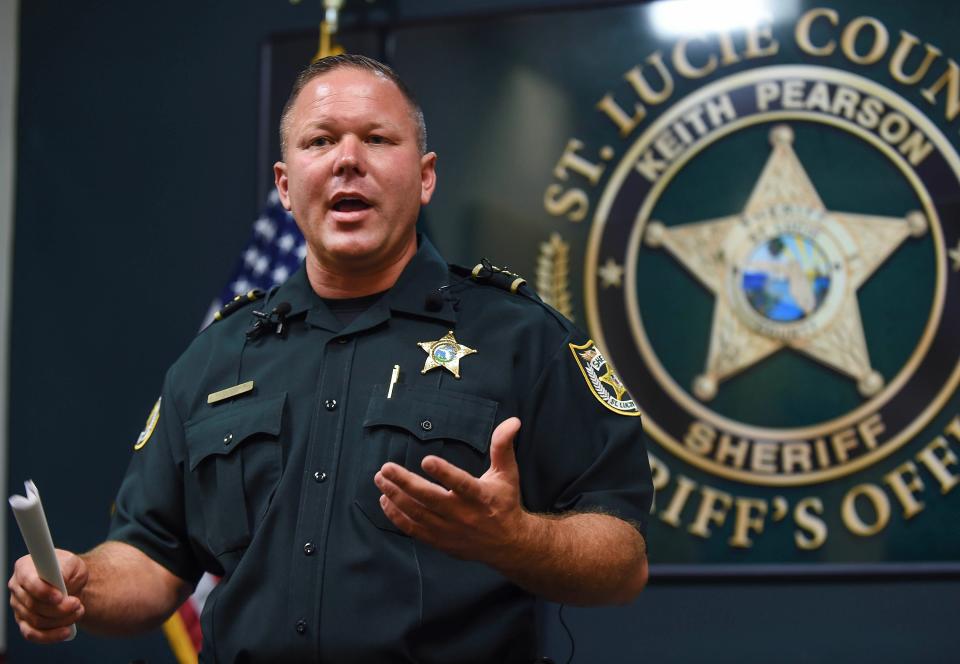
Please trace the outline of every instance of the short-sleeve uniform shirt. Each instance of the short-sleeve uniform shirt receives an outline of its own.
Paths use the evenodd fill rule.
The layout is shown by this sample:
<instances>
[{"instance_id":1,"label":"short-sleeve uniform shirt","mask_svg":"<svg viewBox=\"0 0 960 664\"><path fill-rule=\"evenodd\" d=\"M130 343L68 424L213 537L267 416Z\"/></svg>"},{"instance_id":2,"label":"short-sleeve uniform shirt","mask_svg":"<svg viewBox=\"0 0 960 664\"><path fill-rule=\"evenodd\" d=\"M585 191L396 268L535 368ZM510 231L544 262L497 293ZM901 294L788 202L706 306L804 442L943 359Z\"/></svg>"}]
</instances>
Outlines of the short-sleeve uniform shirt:
<instances>
[{"instance_id":1,"label":"short-sleeve uniform shirt","mask_svg":"<svg viewBox=\"0 0 960 664\"><path fill-rule=\"evenodd\" d=\"M120 490L109 538L133 545L178 576L194 584L205 570L222 577L202 610L203 662L532 662L537 655L532 596L483 563L458 560L400 532L383 514L373 476L389 460L421 474L420 461L437 454L478 477L488 468L490 436L496 424L514 415L523 422L515 443L524 507L531 512L602 511L631 521L644 533L652 497L650 472L636 408L603 357L584 334L534 298L457 276L423 237L418 251L392 289L344 326L310 287L303 267L263 302L245 308L204 330L167 373L158 410L142 436ZM248 340L252 309L273 307L289 303L283 336L272 331ZM236 396L208 403L209 394L251 381L254 387ZM457 378L448 359L462 350ZM436 346L450 332L455 345ZM388 397L394 365L400 374Z\"/></svg>"}]
</instances>

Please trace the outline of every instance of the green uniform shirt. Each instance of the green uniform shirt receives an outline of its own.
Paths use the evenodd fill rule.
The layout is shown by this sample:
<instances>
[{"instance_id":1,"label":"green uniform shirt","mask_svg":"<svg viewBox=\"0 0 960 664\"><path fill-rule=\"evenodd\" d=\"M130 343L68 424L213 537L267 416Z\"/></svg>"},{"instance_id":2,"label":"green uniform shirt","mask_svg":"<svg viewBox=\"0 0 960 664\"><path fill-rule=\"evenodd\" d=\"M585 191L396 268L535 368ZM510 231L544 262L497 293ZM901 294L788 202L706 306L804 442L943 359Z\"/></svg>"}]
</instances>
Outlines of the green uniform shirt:
<instances>
[{"instance_id":1,"label":"green uniform shirt","mask_svg":"<svg viewBox=\"0 0 960 664\"><path fill-rule=\"evenodd\" d=\"M494 286L458 279L428 241L421 238L419 250L391 291L344 327L311 288L303 267L270 297L215 323L201 333L166 375L158 413L134 456L118 495L109 538L133 545L183 579L195 584L204 570L223 577L206 602L202 616L203 662L531 662L536 656L533 597L484 564L457 560L399 532L382 512L373 475L389 459L419 473L423 456L437 454L479 477L488 467L490 436L496 424L513 415L523 422L515 443L524 506L531 511L602 510L634 522L644 532L652 497L650 471L635 406L585 335L542 304ZM418 343L439 341L450 330L461 344L477 351L459 359L459 380L443 365L421 374L429 355ZM284 337L271 333L247 340L253 309L271 309L282 301L291 304ZM208 394L252 380L252 391L209 405ZM393 365L400 365L400 379L387 399ZM428 295L447 285L442 300Z\"/></svg>"}]
</instances>

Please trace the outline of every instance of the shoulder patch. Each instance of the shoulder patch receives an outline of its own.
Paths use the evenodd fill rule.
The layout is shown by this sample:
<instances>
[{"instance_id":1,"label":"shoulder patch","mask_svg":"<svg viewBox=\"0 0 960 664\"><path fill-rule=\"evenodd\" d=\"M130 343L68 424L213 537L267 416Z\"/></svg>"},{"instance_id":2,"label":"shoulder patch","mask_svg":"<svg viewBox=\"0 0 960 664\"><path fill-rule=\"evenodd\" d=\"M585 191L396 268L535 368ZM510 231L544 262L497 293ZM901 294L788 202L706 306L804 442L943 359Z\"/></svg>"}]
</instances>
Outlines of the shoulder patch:
<instances>
[{"instance_id":1,"label":"shoulder patch","mask_svg":"<svg viewBox=\"0 0 960 664\"><path fill-rule=\"evenodd\" d=\"M144 447L152 435L158 423L162 398L161 396L156 402L149 414L143 430L139 435L133 449L138 451Z\"/></svg>"},{"instance_id":2,"label":"shoulder patch","mask_svg":"<svg viewBox=\"0 0 960 664\"><path fill-rule=\"evenodd\" d=\"M216 322L225 318L244 306L263 297L265 293L262 289L253 289L244 294L238 295L228 302L218 311L214 315L213 320Z\"/></svg>"},{"instance_id":3,"label":"shoulder patch","mask_svg":"<svg viewBox=\"0 0 960 664\"><path fill-rule=\"evenodd\" d=\"M640 412L635 402L630 396L626 387L591 339L583 345L569 344L571 352L580 369L591 392L605 407L621 415L630 416L639 416Z\"/></svg>"}]
</instances>

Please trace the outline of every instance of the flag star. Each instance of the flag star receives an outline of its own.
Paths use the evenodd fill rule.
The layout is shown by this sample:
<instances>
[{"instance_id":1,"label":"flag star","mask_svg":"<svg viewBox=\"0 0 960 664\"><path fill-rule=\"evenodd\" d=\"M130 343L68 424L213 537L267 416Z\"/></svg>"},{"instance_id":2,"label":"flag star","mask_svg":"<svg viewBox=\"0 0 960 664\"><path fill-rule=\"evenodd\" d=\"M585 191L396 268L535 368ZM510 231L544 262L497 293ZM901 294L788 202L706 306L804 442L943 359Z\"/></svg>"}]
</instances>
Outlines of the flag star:
<instances>
[{"instance_id":1,"label":"flag star","mask_svg":"<svg viewBox=\"0 0 960 664\"><path fill-rule=\"evenodd\" d=\"M249 247L244 253L243 258L244 262L248 267L254 265L257 261L260 256L259 252L253 247Z\"/></svg>"},{"instance_id":2,"label":"flag star","mask_svg":"<svg viewBox=\"0 0 960 664\"><path fill-rule=\"evenodd\" d=\"M258 259L255 264L252 268L254 273L259 276L265 273L269 267L269 259L265 256L261 255Z\"/></svg>"},{"instance_id":3,"label":"flag star","mask_svg":"<svg viewBox=\"0 0 960 664\"><path fill-rule=\"evenodd\" d=\"M276 233L276 226L266 217L260 217L256 222L254 226L255 233L262 236L269 242L273 241L273 239Z\"/></svg>"},{"instance_id":4,"label":"flag star","mask_svg":"<svg viewBox=\"0 0 960 664\"><path fill-rule=\"evenodd\" d=\"M279 284L283 282L289 277L289 270L285 266L281 265L275 268L272 273L272 278L275 284Z\"/></svg>"},{"instance_id":5,"label":"flag star","mask_svg":"<svg viewBox=\"0 0 960 664\"><path fill-rule=\"evenodd\" d=\"M305 243L302 243L296 247L296 255L299 260L305 259L307 253L307 249Z\"/></svg>"},{"instance_id":6,"label":"flag star","mask_svg":"<svg viewBox=\"0 0 960 664\"><path fill-rule=\"evenodd\" d=\"M291 251L294 247L296 243L295 239L292 234L286 233L278 240L277 244L279 248L283 251L287 253Z\"/></svg>"},{"instance_id":7,"label":"flag star","mask_svg":"<svg viewBox=\"0 0 960 664\"><path fill-rule=\"evenodd\" d=\"M250 290L250 284L245 278L240 278L231 285L231 288L235 294L239 295L240 294L245 293Z\"/></svg>"},{"instance_id":8,"label":"flag star","mask_svg":"<svg viewBox=\"0 0 960 664\"><path fill-rule=\"evenodd\" d=\"M280 199L279 200L279 195L276 189L272 189L268 197L269 204L278 204Z\"/></svg>"}]
</instances>

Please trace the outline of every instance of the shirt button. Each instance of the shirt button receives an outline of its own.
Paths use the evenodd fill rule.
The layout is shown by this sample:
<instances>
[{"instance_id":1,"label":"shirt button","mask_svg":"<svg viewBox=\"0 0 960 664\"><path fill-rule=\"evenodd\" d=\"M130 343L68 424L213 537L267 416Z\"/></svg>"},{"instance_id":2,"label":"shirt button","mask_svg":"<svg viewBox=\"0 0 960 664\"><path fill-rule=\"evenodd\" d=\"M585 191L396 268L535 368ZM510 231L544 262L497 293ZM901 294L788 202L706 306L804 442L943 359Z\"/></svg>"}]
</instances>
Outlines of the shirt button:
<instances>
[{"instance_id":1,"label":"shirt button","mask_svg":"<svg viewBox=\"0 0 960 664\"><path fill-rule=\"evenodd\" d=\"M307 542L303 548L305 555L310 556L315 552L315 545L311 542Z\"/></svg>"},{"instance_id":2,"label":"shirt button","mask_svg":"<svg viewBox=\"0 0 960 664\"><path fill-rule=\"evenodd\" d=\"M313 473L313 477L317 483L323 483L327 478L327 474L322 471L316 471Z\"/></svg>"},{"instance_id":3,"label":"shirt button","mask_svg":"<svg viewBox=\"0 0 960 664\"><path fill-rule=\"evenodd\" d=\"M307 625L306 621L301 619L296 622L295 629L298 634L304 634L306 631Z\"/></svg>"},{"instance_id":4,"label":"shirt button","mask_svg":"<svg viewBox=\"0 0 960 664\"><path fill-rule=\"evenodd\" d=\"M328 411L332 411L336 409L337 405L337 401L334 399L329 399L324 402L325 407Z\"/></svg>"},{"instance_id":5,"label":"shirt button","mask_svg":"<svg viewBox=\"0 0 960 664\"><path fill-rule=\"evenodd\" d=\"M421 428L425 431L429 431L432 430L433 425L431 421L429 420L423 420L420 424Z\"/></svg>"},{"instance_id":6,"label":"shirt button","mask_svg":"<svg viewBox=\"0 0 960 664\"><path fill-rule=\"evenodd\" d=\"M230 445L233 439L233 434L231 433L227 433L224 438L223 441L224 445L226 446Z\"/></svg>"}]
</instances>

